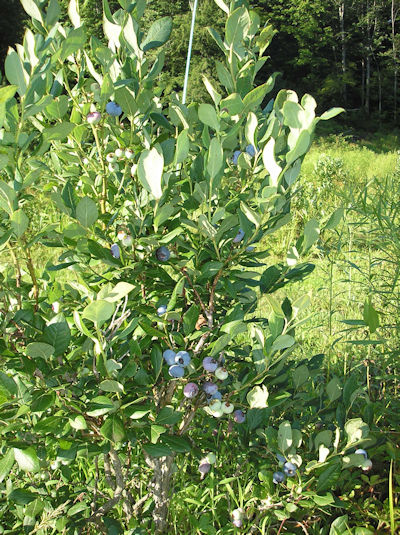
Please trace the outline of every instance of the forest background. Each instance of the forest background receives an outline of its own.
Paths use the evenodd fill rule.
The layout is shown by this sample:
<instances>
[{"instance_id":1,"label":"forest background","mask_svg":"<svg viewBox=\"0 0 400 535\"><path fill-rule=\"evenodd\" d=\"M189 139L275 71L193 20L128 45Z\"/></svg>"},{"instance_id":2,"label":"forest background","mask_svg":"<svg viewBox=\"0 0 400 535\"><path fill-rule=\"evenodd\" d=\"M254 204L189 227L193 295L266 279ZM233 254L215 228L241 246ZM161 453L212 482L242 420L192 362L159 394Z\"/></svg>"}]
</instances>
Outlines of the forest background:
<instances>
[{"instance_id":1,"label":"forest background","mask_svg":"<svg viewBox=\"0 0 400 535\"><path fill-rule=\"evenodd\" d=\"M285 87L296 87L299 94L310 93L315 97L321 110L331 106L342 106L348 111L337 120L336 127L340 129L352 127L361 135L375 130L391 130L398 122L400 111L399 81L400 61L400 0L253 0L250 6L258 11L263 23L269 21L277 32L269 49L270 59L259 73L258 83L262 83L274 70L281 73L275 88L276 92ZM171 39L168 45L166 62L160 93L178 92L182 89L191 16L190 0L149 0L145 18L145 26L161 16L172 16L174 25ZM222 12L212 0L199 0L189 90L189 101L209 98L202 82L203 73L218 86L214 63L221 53L206 29L210 24L218 30L224 23ZM28 22L19 0L1 0L0 37L0 62L2 70L8 47L21 40L25 27ZM85 0L80 3L82 15L90 35L103 40L101 0ZM120 7L117 0L109 0L112 11ZM61 0L60 4L67 12L68 0Z\"/></svg>"}]
</instances>

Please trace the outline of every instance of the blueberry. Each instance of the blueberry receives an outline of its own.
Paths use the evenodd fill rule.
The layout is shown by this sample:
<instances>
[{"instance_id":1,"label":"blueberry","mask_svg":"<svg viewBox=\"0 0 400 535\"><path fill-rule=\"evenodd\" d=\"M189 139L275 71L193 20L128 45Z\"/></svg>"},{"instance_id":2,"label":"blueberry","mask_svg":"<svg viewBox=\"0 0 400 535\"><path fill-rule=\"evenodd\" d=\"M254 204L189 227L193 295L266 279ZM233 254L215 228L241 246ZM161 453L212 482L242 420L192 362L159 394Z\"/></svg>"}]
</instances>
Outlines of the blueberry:
<instances>
[{"instance_id":1,"label":"blueberry","mask_svg":"<svg viewBox=\"0 0 400 535\"><path fill-rule=\"evenodd\" d=\"M118 244L114 243L115 244L112 244L110 248L111 254L114 258L119 259L120 257L120 252Z\"/></svg>"},{"instance_id":2,"label":"blueberry","mask_svg":"<svg viewBox=\"0 0 400 535\"><path fill-rule=\"evenodd\" d=\"M255 147L251 144L247 146L246 147L246 152L250 157L254 157L256 153Z\"/></svg>"},{"instance_id":3,"label":"blueberry","mask_svg":"<svg viewBox=\"0 0 400 535\"><path fill-rule=\"evenodd\" d=\"M112 101L111 101L107 103L106 108L106 112L110 115L116 117L121 115L122 113L122 109L119 105Z\"/></svg>"},{"instance_id":4,"label":"blueberry","mask_svg":"<svg viewBox=\"0 0 400 535\"><path fill-rule=\"evenodd\" d=\"M165 262L169 260L170 256L170 252L168 248L164 246L161 246L161 247L157 249L155 254L157 259L162 262Z\"/></svg>"},{"instance_id":5,"label":"blueberry","mask_svg":"<svg viewBox=\"0 0 400 535\"><path fill-rule=\"evenodd\" d=\"M368 457L368 456L367 452L363 449L357 449L355 452L355 454L363 455L366 460Z\"/></svg>"},{"instance_id":6,"label":"blueberry","mask_svg":"<svg viewBox=\"0 0 400 535\"><path fill-rule=\"evenodd\" d=\"M242 241L243 239L245 234L243 230L241 229L240 228L236 236L234 237L233 242L234 243L238 243Z\"/></svg>"},{"instance_id":7,"label":"blueberry","mask_svg":"<svg viewBox=\"0 0 400 535\"><path fill-rule=\"evenodd\" d=\"M203 391L207 394L211 395L215 394L218 390L218 388L216 384L212 382L208 381L203 384Z\"/></svg>"},{"instance_id":8,"label":"blueberry","mask_svg":"<svg viewBox=\"0 0 400 535\"><path fill-rule=\"evenodd\" d=\"M207 462L202 461L200 465L199 466L199 470L202 475L203 475L207 474L210 470L211 468L211 464Z\"/></svg>"},{"instance_id":9,"label":"blueberry","mask_svg":"<svg viewBox=\"0 0 400 535\"><path fill-rule=\"evenodd\" d=\"M255 247L253 246L248 246L247 248L246 246L246 251L249 252L253 252L255 249Z\"/></svg>"},{"instance_id":10,"label":"blueberry","mask_svg":"<svg viewBox=\"0 0 400 535\"><path fill-rule=\"evenodd\" d=\"M218 367L215 372L215 377L218 379L223 381L224 380L228 377L228 373L226 369L222 367Z\"/></svg>"},{"instance_id":11,"label":"blueberry","mask_svg":"<svg viewBox=\"0 0 400 535\"><path fill-rule=\"evenodd\" d=\"M297 466L290 462L286 462L283 467L284 472L287 476L292 477L296 474L297 468Z\"/></svg>"},{"instance_id":12,"label":"blueberry","mask_svg":"<svg viewBox=\"0 0 400 535\"><path fill-rule=\"evenodd\" d=\"M183 391L184 396L188 398L192 398L196 397L199 391L199 387L194 383L187 383L184 388Z\"/></svg>"},{"instance_id":13,"label":"blueberry","mask_svg":"<svg viewBox=\"0 0 400 535\"><path fill-rule=\"evenodd\" d=\"M241 519L243 518L244 510L242 508L238 508L238 509L233 510L231 514L233 519Z\"/></svg>"},{"instance_id":14,"label":"blueberry","mask_svg":"<svg viewBox=\"0 0 400 535\"><path fill-rule=\"evenodd\" d=\"M184 376L184 369L182 366L176 365L171 365L169 369L169 373L172 377L176 378L180 378Z\"/></svg>"},{"instance_id":15,"label":"blueberry","mask_svg":"<svg viewBox=\"0 0 400 535\"><path fill-rule=\"evenodd\" d=\"M202 364L204 369L209 372L215 372L218 367L218 364L216 360L211 357L205 357L203 360Z\"/></svg>"},{"instance_id":16,"label":"blueberry","mask_svg":"<svg viewBox=\"0 0 400 535\"><path fill-rule=\"evenodd\" d=\"M233 155L232 158L232 163L235 165L237 165L239 156L240 156L241 152L240 150L236 150Z\"/></svg>"},{"instance_id":17,"label":"blueberry","mask_svg":"<svg viewBox=\"0 0 400 535\"><path fill-rule=\"evenodd\" d=\"M169 349L168 349L163 352L163 357L167 364L171 366L173 366L175 363L175 359L176 353L173 351Z\"/></svg>"},{"instance_id":18,"label":"blueberry","mask_svg":"<svg viewBox=\"0 0 400 535\"><path fill-rule=\"evenodd\" d=\"M231 414L234 410L234 405L228 402L225 402L221 404L221 408L223 412L223 413L227 414Z\"/></svg>"},{"instance_id":19,"label":"blueberry","mask_svg":"<svg viewBox=\"0 0 400 535\"><path fill-rule=\"evenodd\" d=\"M161 316L165 314L167 310L167 305L161 305L157 308L157 312L158 316Z\"/></svg>"},{"instance_id":20,"label":"blueberry","mask_svg":"<svg viewBox=\"0 0 400 535\"><path fill-rule=\"evenodd\" d=\"M244 422L246 418L246 417L243 411L239 409L235 411L234 410L233 417L235 421L235 422L240 424Z\"/></svg>"},{"instance_id":21,"label":"blueberry","mask_svg":"<svg viewBox=\"0 0 400 535\"><path fill-rule=\"evenodd\" d=\"M96 112L90 112L87 116L86 118L88 123L91 124L98 124L101 119L101 115L99 112L95 111Z\"/></svg>"},{"instance_id":22,"label":"blueberry","mask_svg":"<svg viewBox=\"0 0 400 535\"><path fill-rule=\"evenodd\" d=\"M190 364L191 360L191 358L188 352L184 351L179 351L176 355L175 360L176 364L178 364L184 367L188 366Z\"/></svg>"},{"instance_id":23,"label":"blueberry","mask_svg":"<svg viewBox=\"0 0 400 535\"><path fill-rule=\"evenodd\" d=\"M276 457L279 462L284 464L285 462L286 464L286 458L282 455L279 453L275 455L277 456Z\"/></svg>"},{"instance_id":24,"label":"blueberry","mask_svg":"<svg viewBox=\"0 0 400 535\"><path fill-rule=\"evenodd\" d=\"M283 472L278 471L273 473L273 483L278 484L282 483L285 479L286 476L285 475Z\"/></svg>"},{"instance_id":25,"label":"blueberry","mask_svg":"<svg viewBox=\"0 0 400 535\"><path fill-rule=\"evenodd\" d=\"M215 399L220 400L222 399L222 395L220 391L217 390L214 394L210 395L209 394L209 399L210 401Z\"/></svg>"}]
</instances>

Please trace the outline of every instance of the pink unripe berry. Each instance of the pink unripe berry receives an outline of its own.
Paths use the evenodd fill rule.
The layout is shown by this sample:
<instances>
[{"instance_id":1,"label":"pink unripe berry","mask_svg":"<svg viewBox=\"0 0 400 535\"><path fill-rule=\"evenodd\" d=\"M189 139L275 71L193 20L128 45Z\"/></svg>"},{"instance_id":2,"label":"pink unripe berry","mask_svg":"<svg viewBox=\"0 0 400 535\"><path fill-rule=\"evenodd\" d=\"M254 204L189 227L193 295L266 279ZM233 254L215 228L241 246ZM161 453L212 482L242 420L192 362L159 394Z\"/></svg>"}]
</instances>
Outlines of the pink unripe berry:
<instances>
[{"instance_id":1,"label":"pink unripe berry","mask_svg":"<svg viewBox=\"0 0 400 535\"><path fill-rule=\"evenodd\" d=\"M218 367L218 364L216 360L211 357L205 357L203 360L202 364L205 370L209 372L215 372Z\"/></svg>"},{"instance_id":2,"label":"pink unripe berry","mask_svg":"<svg viewBox=\"0 0 400 535\"><path fill-rule=\"evenodd\" d=\"M246 417L242 410L239 409L235 411L234 410L233 417L235 421L235 422L240 424L244 422Z\"/></svg>"},{"instance_id":3,"label":"pink unripe berry","mask_svg":"<svg viewBox=\"0 0 400 535\"><path fill-rule=\"evenodd\" d=\"M96 112L90 112L87 116L87 122L90 124L97 124L99 123L101 119L101 115L99 112L95 111Z\"/></svg>"},{"instance_id":4,"label":"pink unripe berry","mask_svg":"<svg viewBox=\"0 0 400 535\"><path fill-rule=\"evenodd\" d=\"M199 388L197 384L190 382L192 383L187 383L184 388L183 391L184 396L188 398L192 398L196 397L199 391Z\"/></svg>"}]
</instances>

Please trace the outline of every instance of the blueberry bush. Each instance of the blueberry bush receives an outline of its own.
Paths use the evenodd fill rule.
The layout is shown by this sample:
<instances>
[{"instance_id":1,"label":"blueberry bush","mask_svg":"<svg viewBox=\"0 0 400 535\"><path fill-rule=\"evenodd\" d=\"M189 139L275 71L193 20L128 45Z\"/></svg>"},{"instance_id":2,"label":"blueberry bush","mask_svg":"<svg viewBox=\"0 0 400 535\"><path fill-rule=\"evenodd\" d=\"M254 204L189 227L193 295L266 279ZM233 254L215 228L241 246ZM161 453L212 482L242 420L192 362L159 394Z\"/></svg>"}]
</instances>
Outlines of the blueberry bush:
<instances>
[{"instance_id":1,"label":"blueberry bush","mask_svg":"<svg viewBox=\"0 0 400 535\"><path fill-rule=\"evenodd\" d=\"M342 110L333 109L316 118L316 101L308 94L299 99L294 91L282 90L271 100L276 72L258 87L254 79L267 60L264 54L275 33L270 26L260 28L259 16L240 0L215 2L226 14L225 36L209 30L226 59L216 65L220 83L217 89L204 77L210 102L183 104L177 94L165 100L157 84L165 59L163 48L172 30L169 17L154 21L145 35L140 28L146 0L118 0L122 8L113 13L104 0L104 29L108 47L94 36L87 42L77 0L69 2L69 22L61 25L58 1L21 0L32 21L21 45L9 50L4 68L8 84L0 88L0 245L8 260L1 268L1 320L2 324L0 388L1 418L0 507L1 533L168 533L169 511L177 491L174 479L188 486L207 481L228 455L219 437L234 433L239 458L244 453L260 469L251 499L235 491L227 478L227 495L220 494L214 526L198 523L205 533L231 533L253 522L252 534L291 521L299 524L309 510L339 505L335 490L351 485L350 470L369 470L371 463L366 449L375 443L369 429L370 412L357 414L361 394L356 381L323 377L318 355L300 363L290 359L309 298L290 299L290 284L304 280L314 267L300 259L335 222L330 219L323 230L315 219L308 221L284 260L272 261L271 236L290 221L292 191L318 121L329 119ZM340 516L336 533L346 533L346 516Z\"/></svg>"}]
</instances>

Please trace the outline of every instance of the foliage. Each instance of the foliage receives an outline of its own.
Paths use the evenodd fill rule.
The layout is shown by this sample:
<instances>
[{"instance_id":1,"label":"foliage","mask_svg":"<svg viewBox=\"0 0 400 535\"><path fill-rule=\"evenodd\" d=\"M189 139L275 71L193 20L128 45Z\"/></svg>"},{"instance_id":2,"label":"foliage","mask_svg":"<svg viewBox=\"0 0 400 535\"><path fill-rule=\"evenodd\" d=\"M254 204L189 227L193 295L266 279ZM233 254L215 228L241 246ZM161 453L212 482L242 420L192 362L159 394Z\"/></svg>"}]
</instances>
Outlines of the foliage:
<instances>
[{"instance_id":1,"label":"foliage","mask_svg":"<svg viewBox=\"0 0 400 535\"><path fill-rule=\"evenodd\" d=\"M4 68L10 85L1 88L1 248L7 248L11 259L2 270L3 329L1 386L2 454L0 461L3 525L7 531L77 533L86 529L111 533L166 532L173 474L188 457L186 468L211 452L223 463L222 434L236 429L240 460L248 449L261 463L252 499L238 479L218 482L227 489L217 516L192 527L208 532L234 532L228 521L231 509L247 507L238 520L264 529L303 522L305 511L345 506L335 493L353 488L361 472L372 467L369 457L356 449L381 447L373 409L354 374L344 382L335 377L323 380L319 355L300 363L289 359L296 346L294 334L310 301L306 295L291 299L292 283L304 279L314 266L300 260L320 238L319 221L308 220L285 260L272 259L265 243L289 223L293 190L318 121L328 119L342 110L336 108L315 117L315 100L306 93L299 102L295 91L283 90L267 104L276 76L257 87L254 79L267 60L262 56L275 33L270 26L261 27L258 15L233 0L229 8L218 0L227 17L224 37L211 32L225 59L217 67L220 91L205 77L204 82L212 101L183 106L175 95L162 100L159 77L164 64L164 47L171 33L171 21L167 16L157 20L144 32L140 27L146 2L120 2L121 8L114 13L104 1L104 26L108 47L94 36L88 42L75 0L69 4L70 23L60 24L58 2L23 1L35 31L26 30L23 45L9 51ZM55 222L38 229L31 219L39 190L59 214ZM228 377L218 381L202 360L208 357L227 369ZM188 351L185 364L168 365L166 351ZM36 249L56 251L41 270L34 261ZM204 386L216 382L224 404L208 399ZM288 476L284 485L275 487L272 481L281 461ZM192 399L183 396L188 381L197 383L201 392ZM237 425L230 415L233 407L246 411L246 422ZM344 531L348 518L341 514L334 522L336 532ZM268 303L267 313L257 314L261 294ZM198 485L201 477L190 473L191 484ZM209 493L216 499L210 471ZM173 368L185 377L175 378Z\"/></svg>"}]
</instances>

